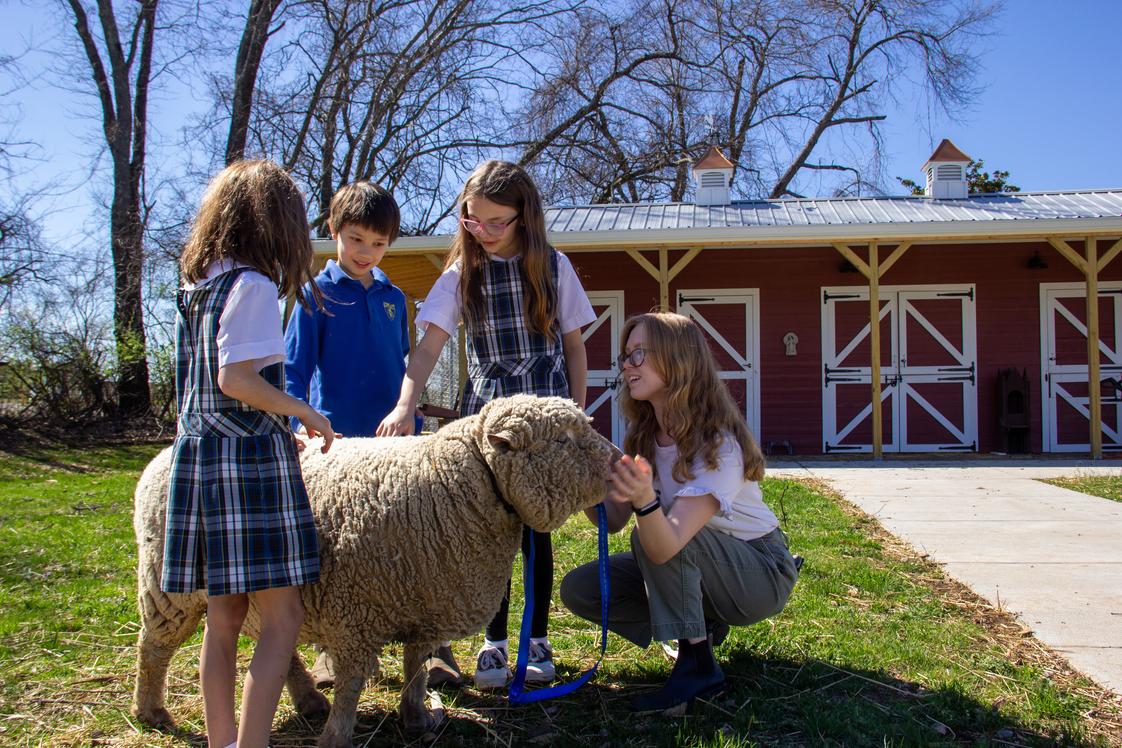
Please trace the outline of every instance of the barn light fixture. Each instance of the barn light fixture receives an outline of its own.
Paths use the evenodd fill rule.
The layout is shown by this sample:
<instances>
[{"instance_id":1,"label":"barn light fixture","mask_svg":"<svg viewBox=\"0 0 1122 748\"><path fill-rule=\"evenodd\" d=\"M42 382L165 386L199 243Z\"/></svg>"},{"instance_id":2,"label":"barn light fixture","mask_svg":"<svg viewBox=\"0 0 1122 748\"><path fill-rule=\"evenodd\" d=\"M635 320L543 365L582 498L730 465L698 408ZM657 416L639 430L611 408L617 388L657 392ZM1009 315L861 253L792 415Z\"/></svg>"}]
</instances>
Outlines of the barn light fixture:
<instances>
[{"instance_id":1,"label":"barn light fixture","mask_svg":"<svg viewBox=\"0 0 1122 748\"><path fill-rule=\"evenodd\" d=\"M839 272L844 273L857 273L858 269L848 260L843 260L840 264L838 268Z\"/></svg>"},{"instance_id":2,"label":"barn light fixture","mask_svg":"<svg viewBox=\"0 0 1122 748\"><path fill-rule=\"evenodd\" d=\"M1027 269L1037 270L1048 269L1048 264L1039 254L1038 249L1029 259L1026 264Z\"/></svg>"}]
</instances>

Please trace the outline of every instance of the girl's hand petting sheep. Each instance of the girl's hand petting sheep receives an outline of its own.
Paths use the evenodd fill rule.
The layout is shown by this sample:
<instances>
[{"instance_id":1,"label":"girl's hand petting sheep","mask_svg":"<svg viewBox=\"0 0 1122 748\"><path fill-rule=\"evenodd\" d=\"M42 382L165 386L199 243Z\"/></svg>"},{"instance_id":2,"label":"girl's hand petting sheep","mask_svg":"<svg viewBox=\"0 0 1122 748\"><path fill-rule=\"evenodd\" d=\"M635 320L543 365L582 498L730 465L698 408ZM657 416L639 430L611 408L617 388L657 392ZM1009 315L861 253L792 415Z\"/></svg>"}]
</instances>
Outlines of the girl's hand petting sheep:
<instances>
[{"instance_id":1,"label":"girl's hand petting sheep","mask_svg":"<svg viewBox=\"0 0 1122 748\"><path fill-rule=\"evenodd\" d=\"M612 473L609 479L611 486L608 495L609 499L620 504L630 504L632 509L637 510L649 505L656 497L653 484L653 473L650 463L641 456L632 457L624 454L612 467Z\"/></svg>"},{"instance_id":2,"label":"girl's hand petting sheep","mask_svg":"<svg viewBox=\"0 0 1122 748\"><path fill-rule=\"evenodd\" d=\"M297 415L302 425L302 430L310 437L322 436L324 441L320 451L325 453L329 450L334 438L340 436L334 432L328 419L308 405L305 410Z\"/></svg>"},{"instance_id":3,"label":"girl's hand petting sheep","mask_svg":"<svg viewBox=\"0 0 1122 748\"><path fill-rule=\"evenodd\" d=\"M414 417L416 409L406 405L399 404L386 416L377 428L376 436L411 436L414 432L415 426Z\"/></svg>"}]
</instances>

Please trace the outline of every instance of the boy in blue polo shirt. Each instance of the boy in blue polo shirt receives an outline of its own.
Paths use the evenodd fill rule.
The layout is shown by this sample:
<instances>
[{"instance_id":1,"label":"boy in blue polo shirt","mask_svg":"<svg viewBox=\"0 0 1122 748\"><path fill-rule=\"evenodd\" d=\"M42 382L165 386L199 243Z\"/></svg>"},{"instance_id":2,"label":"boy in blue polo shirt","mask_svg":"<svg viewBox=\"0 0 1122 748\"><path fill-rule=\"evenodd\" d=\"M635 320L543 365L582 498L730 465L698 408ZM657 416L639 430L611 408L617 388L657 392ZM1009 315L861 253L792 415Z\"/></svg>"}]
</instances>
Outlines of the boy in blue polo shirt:
<instances>
[{"instance_id":1,"label":"boy in blue polo shirt","mask_svg":"<svg viewBox=\"0 0 1122 748\"><path fill-rule=\"evenodd\" d=\"M392 196L384 188L361 180L338 189L329 207L328 228L337 245L337 260L329 260L314 281L325 296L325 311L308 312L299 307L292 313L286 332L286 390L292 396L305 401L329 418L337 432L345 437L374 436L379 423L395 407L410 345L404 295L377 266L399 233L400 211Z\"/></svg>"},{"instance_id":2,"label":"boy in blue polo shirt","mask_svg":"<svg viewBox=\"0 0 1122 748\"><path fill-rule=\"evenodd\" d=\"M345 437L374 436L379 424L397 404L410 346L405 296L377 266L400 231L400 211L392 195L383 188L364 180L341 187L332 198L327 221L330 234L337 244L337 255L313 280L323 293L325 311L295 307L285 333L286 358L285 363L286 392L310 405L329 419L335 431ZM333 665L326 652L321 651L311 673L320 688L333 684ZM450 681L459 680L458 668L448 649ZM302 290L310 297L310 284ZM293 418L293 429L300 426Z\"/></svg>"}]
</instances>

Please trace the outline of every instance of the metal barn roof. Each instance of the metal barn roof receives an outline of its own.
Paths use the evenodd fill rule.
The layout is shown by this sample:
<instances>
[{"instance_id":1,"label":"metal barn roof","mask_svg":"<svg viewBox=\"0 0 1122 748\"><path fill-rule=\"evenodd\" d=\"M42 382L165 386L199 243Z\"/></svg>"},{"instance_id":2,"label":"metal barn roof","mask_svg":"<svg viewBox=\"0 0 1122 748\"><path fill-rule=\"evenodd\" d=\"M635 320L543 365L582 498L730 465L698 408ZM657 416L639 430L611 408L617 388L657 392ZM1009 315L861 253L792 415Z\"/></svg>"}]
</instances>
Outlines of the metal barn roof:
<instances>
[{"instance_id":1,"label":"metal barn roof","mask_svg":"<svg viewBox=\"0 0 1122 748\"><path fill-rule=\"evenodd\" d=\"M886 243L937 243L1011 241L1042 241L1049 237L1122 236L1122 189L973 195L965 199L938 200L922 196L737 201L727 206L698 206L691 204L611 204L546 208L548 240L560 250L567 252L713 247L733 248L857 244L874 241ZM396 284L415 298L424 298L441 268L451 238L449 234L399 237L381 264ZM313 244L321 258L335 254L334 242L319 239Z\"/></svg>"},{"instance_id":2,"label":"metal barn roof","mask_svg":"<svg viewBox=\"0 0 1122 748\"><path fill-rule=\"evenodd\" d=\"M735 201L728 206L699 206L689 203L611 204L548 207L545 211L549 242L562 251L599 251L625 248L823 246L839 243L912 242L1040 241L1047 237L1122 236L1122 189L980 194L961 199L940 200L924 196L903 196ZM388 254L389 258L423 254L437 267L452 238L449 234L399 237ZM332 254L334 243L319 241L315 247L320 254ZM418 272L432 272L418 265Z\"/></svg>"},{"instance_id":3,"label":"metal barn roof","mask_svg":"<svg viewBox=\"0 0 1122 748\"><path fill-rule=\"evenodd\" d=\"M784 227L851 226L856 225L1023 221L1040 220L1122 218L1122 189L1089 191L983 194L972 195L965 199L938 200L922 196L735 201L727 206L698 206L687 203L639 204L611 204L546 208L547 229L551 232L650 231Z\"/></svg>"}]
</instances>

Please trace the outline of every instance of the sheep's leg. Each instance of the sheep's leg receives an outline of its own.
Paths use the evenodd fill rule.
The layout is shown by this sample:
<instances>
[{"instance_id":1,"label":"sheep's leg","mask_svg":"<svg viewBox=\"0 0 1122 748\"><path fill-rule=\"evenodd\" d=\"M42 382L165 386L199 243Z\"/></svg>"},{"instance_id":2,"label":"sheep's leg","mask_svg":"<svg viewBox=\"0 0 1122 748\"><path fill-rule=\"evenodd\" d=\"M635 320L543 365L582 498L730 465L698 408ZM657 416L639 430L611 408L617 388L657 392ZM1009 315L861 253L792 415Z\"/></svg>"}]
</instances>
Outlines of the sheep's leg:
<instances>
[{"instance_id":1,"label":"sheep's leg","mask_svg":"<svg viewBox=\"0 0 1122 748\"><path fill-rule=\"evenodd\" d=\"M325 696L317 690L301 656L297 650L293 655L286 679L286 683L292 702L299 713L306 719L321 718L327 715L330 709L330 704Z\"/></svg>"},{"instance_id":2,"label":"sheep's leg","mask_svg":"<svg viewBox=\"0 0 1122 748\"><path fill-rule=\"evenodd\" d=\"M166 678L170 660L182 643L196 631L205 609L205 597L201 605L195 600L188 600L184 609L173 606L165 593L157 592L155 598L150 594L141 597L142 626L138 641L137 674L132 714L143 723L156 728L167 729L174 726L174 719L165 707L166 699Z\"/></svg>"},{"instance_id":3,"label":"sheep's leg","mask_svg":"<svg viewBox=\"0 0 1122 748\"><path fill-rule=\"evenodd\" d=\"M427 692L428 673L425 665L430 652L438 646L438 642L424 644L408 643L404 645L403 674L406 682L403 688L399 712L407 732L411 734L421 734L435 730L442 720L442 715L431 712L425 707L425 699Z\"/></svg>"},{"instance_id":4,"label":"sheep's leg","mask_svg":"<svg viewBox=\"0 0 1122 748\"><path fill-rule=\"evenodd\" d=\"M318 742L319 748L351 748L357 708L358 699L368 675L376 665L378 652L363 653L352 650L339 651L328 648L335 665L335 673L334 696L330 714Z\"/></svg>"}]
</instances>

